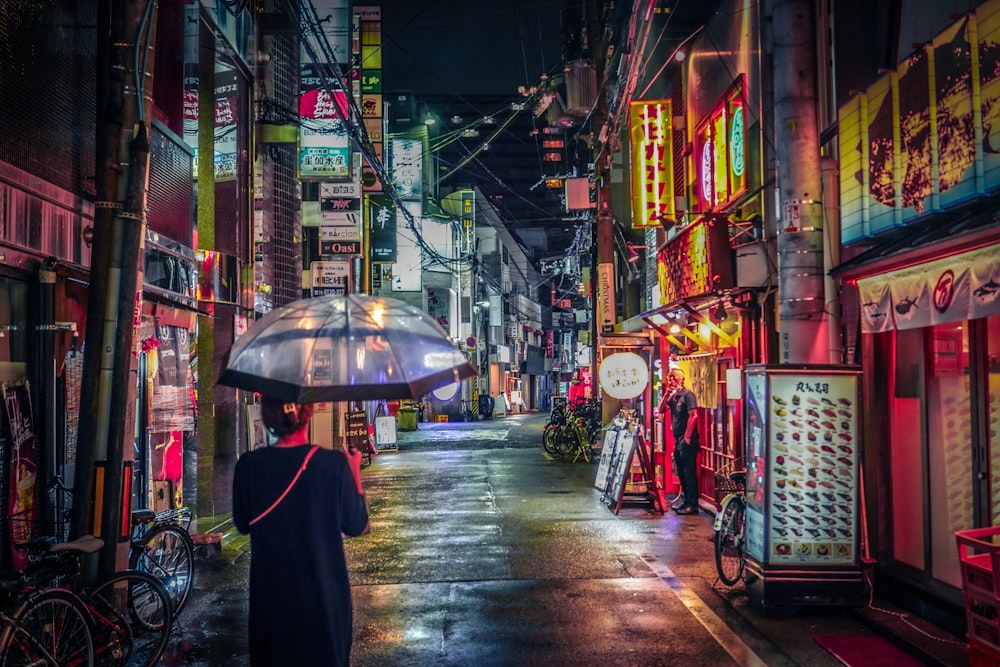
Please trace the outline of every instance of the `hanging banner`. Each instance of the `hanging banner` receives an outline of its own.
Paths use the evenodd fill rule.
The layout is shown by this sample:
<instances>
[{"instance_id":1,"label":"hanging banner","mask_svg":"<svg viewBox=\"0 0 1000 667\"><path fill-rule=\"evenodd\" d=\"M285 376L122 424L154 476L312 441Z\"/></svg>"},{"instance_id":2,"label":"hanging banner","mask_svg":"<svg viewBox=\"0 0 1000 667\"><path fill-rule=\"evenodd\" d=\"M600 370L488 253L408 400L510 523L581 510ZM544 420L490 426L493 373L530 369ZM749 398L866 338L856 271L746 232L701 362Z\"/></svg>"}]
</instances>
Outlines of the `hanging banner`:
<instances>
[{"instance_id":1,"label":"hanging banner","mask_svg":"<svg viewBox=\"0 0 1000 667\"><path fill-rule=\"evenodd\" d=\"M17 549L17 545L27 543L38 536L40 518L38 475L39 454L37 437L33 427L30 393L27 385L4 386L3 395L7 429L11 443L8 478L8 516L12 563L15 568L22 569L28 565L27 552Z\"/></svg>"},{"instance_id":2,"label":"hanging banner","mask_svg":"<svg viewBox=\"0 0 1000 667\"><path fill-rule=\"evenodd\" d=\"M863 333L875 333L889 331L894 328L892 313L892 301L889 286L883 279L872 279L859 281L859 287L861 306L862 329Z\"/></svg>"},{"instance_id":3,"label":"hanging banner","mask_svg":"<svg viewBox=\"0 0 1000 667\"><path fill-rule=\"evenodd\" d=\"M864 278L858 280L862 306L862 333L873 333L893 329L913 329L937 324L982 318L1000 314L1000 244L993 245L911 267ZM893 321L882 315L887 306ZM889 296L886 305L886 291Z\"/></svg>"},{"instance_id":4,"label":"hanging banner","mask_svg":"<svg viewBox=\"0 0 1000 667\"><path fill-rule=\"evenodd\" d=\"M717 376L718 362L714 355L704 355L676 359L677 366L685 373L685 381L687 388L695 394L698 407L713 409L717 406L717 398L718 380Z\"/></svg>"},{"instance_id":5,"label":"hanging banner","mask_svg":"<svg viewBox=\"0 0 1000 667\"><path fill-rule=\"evenodd\" d=\"M150 395L150 431L162 433L169 432L193 431L195 427L195 402L193 384L193 373L190 366L190 334L186 328L159 323L154 328L154 338L143 338L142 347L147 353L147 365L152 381L152 391ZM143 325L149 320L145 317Z\"/></svg>"}]
</instances>

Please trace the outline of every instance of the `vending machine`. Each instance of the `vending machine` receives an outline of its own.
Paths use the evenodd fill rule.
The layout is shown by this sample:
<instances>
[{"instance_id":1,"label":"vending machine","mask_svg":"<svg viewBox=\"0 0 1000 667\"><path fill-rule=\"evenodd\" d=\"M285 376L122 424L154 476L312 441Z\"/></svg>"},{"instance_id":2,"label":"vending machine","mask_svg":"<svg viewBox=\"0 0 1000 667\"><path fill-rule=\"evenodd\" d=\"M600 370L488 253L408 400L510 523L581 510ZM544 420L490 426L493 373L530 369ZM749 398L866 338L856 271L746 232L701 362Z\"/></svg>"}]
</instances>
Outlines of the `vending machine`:
<instances>
[{"instance_id":1,"label":"vending machine","mask_svg":"<svg viewBox=\"0 0 1000 667\"><path fill-rule=\"evenodd\" d=\"M747 558L746 586L752 601L764 607L811 605L852 605L864 603L865 589L860 548L861 530L860 426L861 422L860 368L828 365L749 365L745 367L744 397L747 456L745 547Z\"/></svg>"}]
</instances>

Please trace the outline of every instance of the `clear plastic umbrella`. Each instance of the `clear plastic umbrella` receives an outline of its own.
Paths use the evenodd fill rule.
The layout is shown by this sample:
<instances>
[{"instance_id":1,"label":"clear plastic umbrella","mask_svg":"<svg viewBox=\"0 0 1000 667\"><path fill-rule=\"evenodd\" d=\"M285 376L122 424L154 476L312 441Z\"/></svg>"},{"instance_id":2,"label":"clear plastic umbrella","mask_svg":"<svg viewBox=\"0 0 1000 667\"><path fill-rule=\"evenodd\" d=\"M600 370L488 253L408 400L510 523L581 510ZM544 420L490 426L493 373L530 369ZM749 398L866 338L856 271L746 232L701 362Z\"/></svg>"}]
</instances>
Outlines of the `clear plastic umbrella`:
<instances>
[{"instance_id":1,"label":"clear plastic umbrella","mask_svg":"<svg viewBox=\"0 0 1000 667\"><path fill-rule=\"evenodd\" d=\"M476 375L476 371L463 353L456 349L441 326L428 314L409 304L393 298L358 295L317 297L299 300L273 310L255 323L232 346L219 379L219 384L256 392L278 400L300 403L327 401L416 398L433 389Z\"/></svg>"}]
</instances>

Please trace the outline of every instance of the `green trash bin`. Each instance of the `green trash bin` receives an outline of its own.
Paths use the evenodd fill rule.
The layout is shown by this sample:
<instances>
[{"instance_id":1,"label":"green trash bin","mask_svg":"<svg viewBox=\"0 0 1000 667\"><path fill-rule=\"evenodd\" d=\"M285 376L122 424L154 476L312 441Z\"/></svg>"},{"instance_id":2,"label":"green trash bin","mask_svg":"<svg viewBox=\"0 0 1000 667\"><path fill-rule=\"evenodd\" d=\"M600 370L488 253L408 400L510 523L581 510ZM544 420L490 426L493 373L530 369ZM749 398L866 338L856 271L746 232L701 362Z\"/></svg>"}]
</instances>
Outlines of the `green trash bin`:
<instances>
[{"instance_id":1,"label":"green trash bin","mask_svg":"<svg viewBox=\"0 0 1000 667\"><path fill-rule=\"evenodd\" d=\"M413 431L417 430L417 410L415 407L403 406L398 409L397 414L397 429L400 431Z\"/></svg>"}]
</instances>

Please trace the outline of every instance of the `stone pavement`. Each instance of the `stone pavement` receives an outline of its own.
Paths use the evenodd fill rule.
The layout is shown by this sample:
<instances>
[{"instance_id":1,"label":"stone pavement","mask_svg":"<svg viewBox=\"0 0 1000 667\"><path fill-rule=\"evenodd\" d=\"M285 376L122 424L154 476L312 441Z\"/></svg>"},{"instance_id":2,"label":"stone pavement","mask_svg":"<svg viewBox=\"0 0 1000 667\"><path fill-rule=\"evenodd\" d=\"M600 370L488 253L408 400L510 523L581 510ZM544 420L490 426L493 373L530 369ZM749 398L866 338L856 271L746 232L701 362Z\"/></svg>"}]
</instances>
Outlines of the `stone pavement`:
<instances>
[{"instance_id":1,"label":"stone pavement","mask_svg":"<svg viewBox=\"0 0 1000 667\"><path fill-rule=\"evenodd\" d=\"M968 665L965 641L878 600L861 609L752 610L741 587L725 588L715 580L711 514L661 516L645 507L625 506L617 516L601 503L593 484L594 466L545 460L539 442L544 415L520 415L486 423L420 425L419 431L400 434L400 453L379 455L364 474L372 512L373 534L347 543L355 605L355 646L352 655L355 665L503 665L548 664L643 665L697 664L841 665L814 640L821 635L867 638L886 637L929 665ZM245 634L249 541L227 529L226 517L200 521L200 529L225 532L222 550L198 560L193 598L180 619L181 629L168 662L189 665L247 665Z\"/></svg>"}]
</instances>

